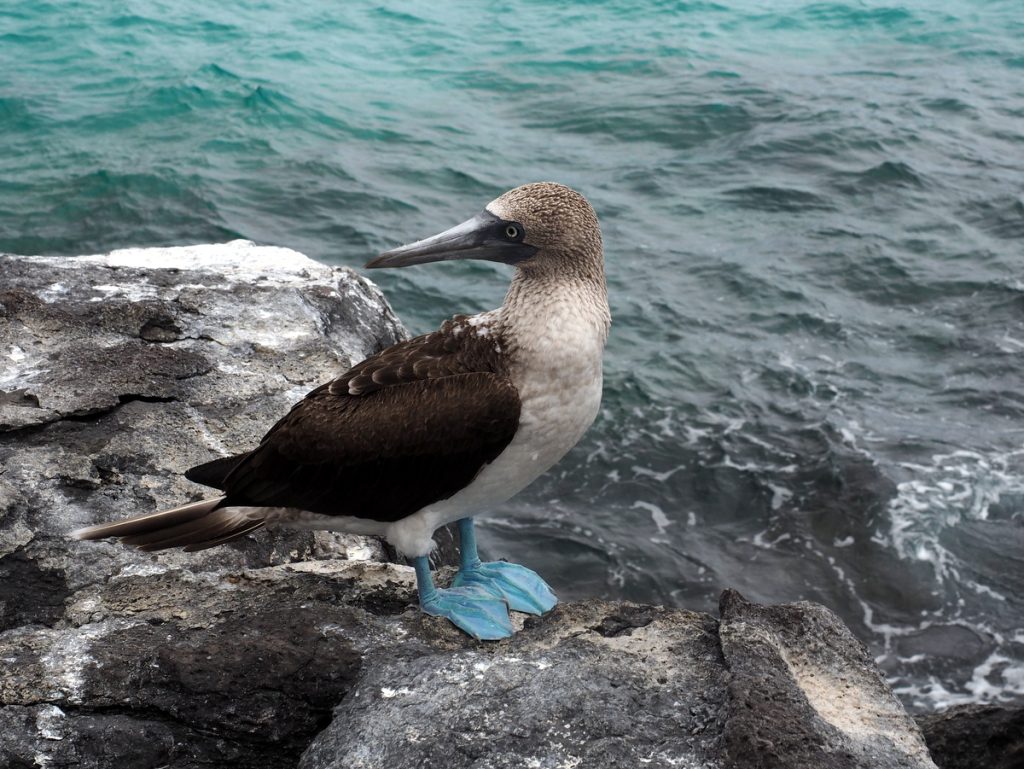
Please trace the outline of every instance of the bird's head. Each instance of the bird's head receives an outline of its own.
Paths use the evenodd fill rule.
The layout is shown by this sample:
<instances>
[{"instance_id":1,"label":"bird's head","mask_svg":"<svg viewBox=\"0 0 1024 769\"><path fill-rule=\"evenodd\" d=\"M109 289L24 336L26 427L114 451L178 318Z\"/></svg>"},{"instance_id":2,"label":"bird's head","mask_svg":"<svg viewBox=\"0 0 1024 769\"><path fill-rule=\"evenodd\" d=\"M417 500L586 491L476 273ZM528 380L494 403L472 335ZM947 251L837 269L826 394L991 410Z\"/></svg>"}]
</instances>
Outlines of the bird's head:
<instances>
[{"instance_id":1,"label":"bird's head","mask_svg":"<svg viewBox=\"0 0 1024 769\"><path fill-rule=\"evenodd\" d=\"M435 236L384 252L367 264L368 268L400 267L437 261L459 259L481 259L512 264L527 272L553 269L572 272L596 270L603 275L601 236L596 214L585 197L565 186L550 181L523 185L505 193L487 205L484 210L472 218Z\"/></svg>"}]
</instances>

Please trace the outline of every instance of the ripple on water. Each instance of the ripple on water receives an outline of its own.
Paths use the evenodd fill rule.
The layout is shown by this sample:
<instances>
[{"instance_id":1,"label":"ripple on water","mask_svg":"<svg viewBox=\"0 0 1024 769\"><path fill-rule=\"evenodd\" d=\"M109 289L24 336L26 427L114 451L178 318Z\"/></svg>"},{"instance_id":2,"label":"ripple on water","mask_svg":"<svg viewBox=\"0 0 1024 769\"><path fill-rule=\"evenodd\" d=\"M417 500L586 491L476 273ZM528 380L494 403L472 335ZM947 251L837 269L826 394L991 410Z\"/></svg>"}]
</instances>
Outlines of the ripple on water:
<instances>
[{"instance_id":1,"label":"ripple on water","mask_svg":"<svg viewBox=\"0 0 1024 769\"><path fill-rule=\"evenodd\" d=\"M927 182L910 165L904 162L887 160L864 171L852 174L846 189L854 193L882 188L897 187L923 188Z\"/></svg>"},{"instance_id":2,"label":"ripple on water","mask_svg":"<svg viewBox=\"0 0 1024 769\"><path fill-rule=\"evenodd\" d=\"M724 198L734 205L743 209L775 213L780 212L793 213L809 211L824 211L833 210L834 206L824 195L803 189L771 186L745 186L727 190L724 194Z\"/></svg>"},{"instance_id":3,"label":"ripple on water","mask_svg":"<svg viewBox=\"0 0 1024 769\"><path fill-rule=\"evenodd\" d=\"M1014 195L1005 195L994 198L972 201L962 205L959 212L961 219L995 238L1018 241L1024 237L1024 200L1019 193Z\"/></svg>"}]
</instances>

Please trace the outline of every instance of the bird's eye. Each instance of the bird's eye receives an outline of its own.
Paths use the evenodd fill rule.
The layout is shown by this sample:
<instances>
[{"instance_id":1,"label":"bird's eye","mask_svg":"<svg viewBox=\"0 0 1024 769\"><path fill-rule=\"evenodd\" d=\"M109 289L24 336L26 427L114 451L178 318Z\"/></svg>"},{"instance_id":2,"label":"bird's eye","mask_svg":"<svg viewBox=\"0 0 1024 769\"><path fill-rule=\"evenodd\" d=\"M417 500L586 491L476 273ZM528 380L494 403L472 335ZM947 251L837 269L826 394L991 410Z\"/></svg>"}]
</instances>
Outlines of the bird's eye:
<instances>
[{"instance_id":1,"label":"bird's eye","mask_svg":"<svg viewBox=\"0 0 1024 769\"><path fill-rule=\"evenodd\" d=\"M513 225L508 225L505 229L506 236L510 239L515 239L519 235L519 231L517 227Z\"/></svg>"}]
</instances>

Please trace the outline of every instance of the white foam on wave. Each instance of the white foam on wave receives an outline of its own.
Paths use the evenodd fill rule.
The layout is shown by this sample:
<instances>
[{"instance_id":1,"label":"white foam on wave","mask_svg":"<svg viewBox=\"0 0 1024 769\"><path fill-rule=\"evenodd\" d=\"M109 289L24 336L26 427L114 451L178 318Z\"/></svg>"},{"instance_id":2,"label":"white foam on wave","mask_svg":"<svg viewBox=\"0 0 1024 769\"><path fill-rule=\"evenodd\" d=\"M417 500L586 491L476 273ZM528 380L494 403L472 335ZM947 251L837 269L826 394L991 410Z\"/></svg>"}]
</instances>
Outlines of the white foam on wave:
<instances>
[{"instance_id":1,"label":"white foam on wave","mask_svg":"<svg viewBox=\"0 0 1024 769\"><path fill-rule=\"evenodd\" d=\"M756 533L752 538L739 537L737 541L744 542L748 541L757 548L770 550L775 548L781 543L788 541L793 540L793 536L788 532L784 532L776 536L772 539L769 539L770 531L766 529Z\"/></svg>"},{"instance_id":2,"label":"white foam on wave","mask_svg":"<svg viewBox=\"0 0 1024 769\"><path fill-rule=\"evenodd\" d=\"M783 441L776 445L745 418L699 408L696 413L670 414L655 407L636 412L623 441L603 443L587 459L600 459L606 478L653 485L651 494L625 502L655 523L657 533L646 527L654 544L674 543L699 522L697 514L676 503L672 493L693 464L678 461L680 447L695 450L703 466L754 474L768 495L769 518L761 531L737 539L755 548L807 559L822 564L830 574L828 590L836 586L854 612L845 619L867 630L880 664L891 673L890 682L908 704L933 708L963 702L1004 702L1024 697L1024 656L1013 628L1006 628L1000 584L977 575L956 557L955 544L947 541L948 528L997 516L996 504L1015 505L1018 491L1024 496L1024 451L966 450L934 455L916 463L892 462L893 437L873 431L870 420L853 418L839 407L827 414L827 440L840 443L843 455L854 455L875 466L877 474L897 481L897 492L867 531L846 527L833 532L826 541L786 529L803 508L804 477L794 475L804 464ZM910 613L893 590L894 605L864 589L873 577L854 563L863 547L876 553L879 548L895 555L879 556L887 563L897 557L907 562L906 575L915 581L907 601L913 604L931 591L935 600L922 599L920 613ZM979 636L978 657L933 661L932 654L943 654L942 645L959 643L959 635L946 629L958 624ZM629 560L609 568L609 583L619 588L635 578L636 565ZM671 431L678 437L668 446L662 424L666 418L677 419ZM677 528L658 526L657 513L674 518ZM668 593L679 601L693 600L690 592L679 590ZM908 655L907 650L923 648L930 650ZM672 488L659 491L661 484L672 484Z\"/></svg>"},{"instance_id":3,"label":"white foam on wave","mask_svg":"<svg viewBox=\"0 0 1024 769\"><path fill-rule=\"evenodd\" d=\"M937 581L954 579L980 593L985 593L997 598L1004 598L989 587L962 578L956 557L941 544L939 537L942 531L966 520L987 520L991 507L1008 495L1024 494L1024 449L1003 452L987 452L964 450L934 455L930 465L902 463L898 466L911 474L912 478L898 484L896 497L889 504L889 532L880 534L882 541L893 547L901 558L931 562Z\"/></svg>"},{"instance_id":4,"label":"white foam on wave","mask_svg":"<svg viewBox=\"0 0 1024 769\"><path fill-rule=\"evenodd\" d=\"M631 469L635 476L640 476L649 478L660 483L665 482L675 474L684 468L680 466L675 467L667 471L661 472L642 466L634 465Z\"/></svg>"},{"instance_id":5,"label":"white foam on wave","mask_svg":"<svg viewBox=\"0 0 1024 769\"><path fill-rule=\"evenodd\" d=\"M912 707L927 710L943 709L954 705L972 703L1007 703L1019 701L1024 695L1024 661L1007 655L1008 643L1024 643L1024 629L1009 638L982 619L962 617L963 601L958 601L953 609L953 616L949 616L949 606L921 615L921 622L902 625L877 620L874 609L859 593L855 582L834 557L820 549L809 539L802 543L816 558L826 563L838 582L861 610L863 623L881 642L882 649L875 659L880 665L888 658L897 658L903 665L923 662L925 654L903 659L896 652L898 639L912 636L937 625L960 624L993 641L997 647L972 670L970 678L956 685L933 674L922 677L912 673L907 680L904 672L888 679L893 691ZM789 535L768 542L763 531L752 540L756 546L771 549Z\"/></svg>"},{"instance_id":6,"label":"white foam on wave","mask_svg":"<svg viewBox=\"0 0 1024 769\"><path fill-rule=\"evenodd\" d=\"M794 496L793 492L782 486L766 482L766 486L772 493L772 498L770 502L770 506L773 511L777 511Z\"/></svg>"},{"instance_id":7,"label":"white foam on wave","mask_svg":"<svg viewBox=\"0 0 1024 769\"><path fill-rule=\"evenodd\" d=\"M664 534L667 527L673 523L673 522L658 505L638 500L633 502L632 509L641 509L649 512L653 521L657 528L659 535Z\"/></svg>"},{"instance_id":8,"label":"white foam on wave","mask_svg":"<svg viewBox=\"0 0 1024 769\"><path fill-rule=\"evenodd\" d=\"M977 703L1011 703L1019 701L1024 694L1024 665L1020 661L1011 659L998 650L992 652L984 661L975 667L970 680L966 681L961 690L951 690L938 677L931 675L925 680L894 686L894 692L914 707L927 710L942 710L957 705Z\"/></svg>"},{"instance_id":9,"label":"white foam on wave","mask_svg":"<svg viewBox=\"0 0 1024 769\"><path fill-rule=\"evenodd\" d=\"M870 605L856 597L864 613L864 624L884 639L886 651L890 652L894 638L910 635L940 622L956 621L992 638L997 647L973 669L970 678L955 686L935 675L894 682L894 691L915 707L940 709L959 704L982 702L1013 702L1024 696L1024 659L1014 654L1013 644L1024 641L1024 636L1009 638L998 628L990 626L976 605L967 617L964 589L985 600L1002 603L1008 598L993 587L970 578L959 558L942 544L942 533L965 522L989 520L993 506L1024 493L1024 449L982 451L966 449L932 456L930 464L902 463L897 466L911 477L897 485L897 493L888 506L888 530L876 531L873 541L892 548L903 559L927 563L933 569L936 583L960 599L946 601L944 609L915 626L898 626L876 621Z\"/></svg>"}]
</instances>

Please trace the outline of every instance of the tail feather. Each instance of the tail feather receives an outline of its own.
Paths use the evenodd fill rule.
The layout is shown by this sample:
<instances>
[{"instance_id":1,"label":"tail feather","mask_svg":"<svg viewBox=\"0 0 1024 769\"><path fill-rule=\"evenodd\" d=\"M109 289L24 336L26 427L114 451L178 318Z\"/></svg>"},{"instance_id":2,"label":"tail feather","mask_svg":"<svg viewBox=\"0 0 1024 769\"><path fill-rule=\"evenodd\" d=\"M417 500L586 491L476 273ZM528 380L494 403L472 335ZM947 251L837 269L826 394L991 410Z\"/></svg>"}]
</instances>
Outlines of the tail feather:
<instances>
[{"instance_id":1,"label":"tail feather","mask_svg":"<svg viewBox=\"0 0 1024 769\"><path fill-rule=\"evenodd\" d=\"M212 511L223 501L224 496L212 499L203 500L162 511L135 516L124 520L100 524L76 530L72 534L76 539L85 540L130 536L155 531L203 517Z\"/></svg>"},{"instance_id":2,"label":"tail feather","mask_svg":"<svg viewBox=\"0 0 1024 769\"><path fill-rule=\"evenodd\" d=\"M241 536L239 532L250 529L253 523L262 523L261 517L255 520L239 508L223 508L214 511L199 519L189 521L162 529L120 538L121 543L135 546L146 551L159 550L205 543L227 537Z\"/></svg>"},{"instance_id":3,"label":"tail feather","mask_svg":"<svg viewBox=\"0 0 1024 769\"><path fill-rule=\"evenodd\" d=\"M73 536L78 539L91 540L117 536L122 543L135 546L144 551L152 551L175 547L183 547L188 551L199 550L225 543L263 526L265 522L258 509L219 507L225 498L218 497L159 512L151 513L119 521L92 526L74 531Z\"/></svg>"},{"instance_id":4,"label":"tail feather","mask_svg":"<svg viewBox=\"0 0 1024 769\"><path fill-rule=\"evenodd\" d=\"M202 542L198 542L187 545L182 549L186 552L194 552L211 548L243 536L264 526L265 520L259 520L257 521L251 521L249 526L235 530L225 535L218 538Z\"/></svg>"}]
</instances>

